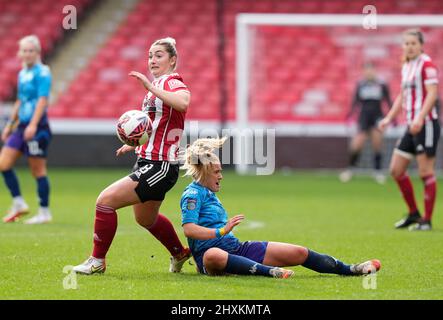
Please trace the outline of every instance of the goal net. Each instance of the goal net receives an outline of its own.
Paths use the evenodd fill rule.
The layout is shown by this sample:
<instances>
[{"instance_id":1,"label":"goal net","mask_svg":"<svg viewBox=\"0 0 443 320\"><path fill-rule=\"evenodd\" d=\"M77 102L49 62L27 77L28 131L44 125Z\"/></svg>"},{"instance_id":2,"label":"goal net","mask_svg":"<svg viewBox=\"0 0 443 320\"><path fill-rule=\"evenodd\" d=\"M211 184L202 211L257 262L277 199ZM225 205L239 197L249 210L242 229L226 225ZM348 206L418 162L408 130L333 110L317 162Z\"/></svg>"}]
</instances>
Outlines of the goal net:
<instances>
[{"instance_id":1,"label":"goal net","mask_svg":"<svg viewBox=\"0 0 443 320\"><path fill-rule=\"evenodd\" d=\"M240 128L274 128L276 136L348 136L355 132L355 126L346 122L346 115L349 111L357 82L362 78L363 64L371 61L375 66L378 78L384 80L390 89L391 99L395 99L400 90L401 50L402 33L406 28L419 27L425 34L425 52L430 55L439 69L443 71L443 15L375 15L371 21L364 20L368 17L364 15L326 14L238 14L236 23L236 126ZM399 126L388 130L387 137L398 137L404 128ZM237 165L238 170L246 169L241 165Z\"/></svg>"}]
</instances>

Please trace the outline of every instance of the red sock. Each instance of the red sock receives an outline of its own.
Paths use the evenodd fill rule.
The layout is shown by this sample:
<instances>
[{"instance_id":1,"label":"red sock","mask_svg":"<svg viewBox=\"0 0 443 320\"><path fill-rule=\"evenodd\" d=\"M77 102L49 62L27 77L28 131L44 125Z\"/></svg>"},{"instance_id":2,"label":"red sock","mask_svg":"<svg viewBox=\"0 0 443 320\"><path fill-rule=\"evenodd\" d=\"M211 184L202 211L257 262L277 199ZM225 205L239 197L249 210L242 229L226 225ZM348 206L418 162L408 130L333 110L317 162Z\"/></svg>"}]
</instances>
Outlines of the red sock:
<instances>
[{"instance_id":1,"label":"red sock","mask_svg":"<svg viewBox=\"0 0 443 320\"><path fill-rule=\"evenodd\" d=\"M169 219L165 216L159 213L155 222L148 230L150 232L168 249L172 256L176 256L183 252L184 248L181 243L173 226Z\"/></svg>"},{"instance_id":2,"label":"red sock","mask_svg":"<svg viewBox=\"0 0 443 320\"><path fill-rule=\"evenodd\" d=\"M96 205L96 214L94 228L94 246L92 256L96 258L104 259L107 253L115 235L117 228L117 213L113 208L101 205Z\"/></svg>"},{"instance_id":3,"label":"red sock","mask_svg":"<svg viewBox=\"0 0 443 320\"><path fill-rule=\"evenodd\" d=\"M408 175L407 174L403 174L403 175L397 178L396 179L398 185L405 201L409 209L409 213L411 214L417 211L417 207L414 194L413 186L411 181Z\"/></svg>"},{"instance_id":4,"label":"red sock","mask_svg":"<svg viewBox=\"0 0 443 320\"><path fill-rule=\"evenodd\" d=\"M433 210L435 202L437 185L435 175L430 175L422 178L424 185L424 198L425 212L424 219L428 221L430 221L432 217Z\"/></svg>"}]
</instances>

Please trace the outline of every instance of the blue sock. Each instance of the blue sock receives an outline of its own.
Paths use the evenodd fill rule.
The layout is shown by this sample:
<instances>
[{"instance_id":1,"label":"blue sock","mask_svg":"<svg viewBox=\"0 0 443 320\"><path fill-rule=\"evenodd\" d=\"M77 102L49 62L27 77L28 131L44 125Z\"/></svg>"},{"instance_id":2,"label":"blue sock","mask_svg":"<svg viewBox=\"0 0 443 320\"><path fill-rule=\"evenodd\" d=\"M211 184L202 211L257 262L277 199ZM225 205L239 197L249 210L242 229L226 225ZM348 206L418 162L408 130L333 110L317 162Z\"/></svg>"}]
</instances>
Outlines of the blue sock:
<instances>
[{"instance_id":1,"label":"blue sock","mask_svg":"<svg viewBox=\"0 0 443 320\"><path fill-rule=\"evenodd\" d=\"M19 184L17 177L14 171L11 169L12 170L3 171L2 174L6 185L10 192L13 198L21 195Z\"/></svg>"},{"instance_id":2,"label":"blue sock","mask_svg":"<svg viewBox=\"0 0 443 320\"><path fill-rule=\"evenodd\" d=\"M47 176L43 176L36 179L37 183L37 191L40 201L40 206L43 207L48 207L49 205L49 193L50 189L49 182Z\"/></svg>"},{"instance_id":3,"label":"blue sock","mask_svg":"<svg viewBox=\"0 0 443 320\"><path fill-rule=\"evenodd\" d=\"M302 265L307 268L315 271L321 273L330 273L342 275L352 275L353 273L351 272L350 265L347 265L340 261L328 255L318 253L314 251L308 249L308 256L306 260Z\"/></svg>"},{"instance_id":4,"label":"blue sock","mask_svg":"<svg viewBox=\"0 0 443 320\"><path fill-rule=\"evenodd\" d=\"M228 259L227 264L225 270L226 273L244 275L259 275L272 277L272 275L268 272L275 267L271 267L263 265L245 257L231 254L228 254Z\"/></svg>"}]
</instances>

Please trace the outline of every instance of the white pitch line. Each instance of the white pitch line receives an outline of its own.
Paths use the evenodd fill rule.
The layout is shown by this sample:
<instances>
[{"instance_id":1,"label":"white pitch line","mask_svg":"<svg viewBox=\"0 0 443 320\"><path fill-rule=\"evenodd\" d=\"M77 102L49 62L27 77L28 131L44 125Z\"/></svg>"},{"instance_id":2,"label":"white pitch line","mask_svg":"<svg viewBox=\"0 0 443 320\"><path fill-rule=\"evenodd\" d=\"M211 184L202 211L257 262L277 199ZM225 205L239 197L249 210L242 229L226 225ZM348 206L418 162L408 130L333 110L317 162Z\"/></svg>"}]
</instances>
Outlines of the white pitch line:
<instances>
[{"instance_id":1,"label":"white pitch line","mask_svg":"<svg viewBox=\"0 0 443 320\"><path fill-rule=\"evenodd\" d=\"M249 220L239 225L236 229L254 229L263 228L265 225L265 223L260 221L253 221Z\"/></svg>"}]
</instances>

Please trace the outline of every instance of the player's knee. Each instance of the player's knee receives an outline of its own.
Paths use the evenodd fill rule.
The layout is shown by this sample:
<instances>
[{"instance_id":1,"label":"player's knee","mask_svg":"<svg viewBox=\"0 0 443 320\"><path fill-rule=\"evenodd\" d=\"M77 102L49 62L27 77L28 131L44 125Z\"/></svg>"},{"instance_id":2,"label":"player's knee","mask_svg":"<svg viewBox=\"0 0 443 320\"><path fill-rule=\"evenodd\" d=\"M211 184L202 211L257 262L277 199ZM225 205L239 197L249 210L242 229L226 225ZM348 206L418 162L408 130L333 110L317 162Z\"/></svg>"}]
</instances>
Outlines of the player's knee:
<instances>
[{"instance_id":1,"label":"player's knee","mask_svg":"<svg viewBox=\"0 0 443 320\"><path fill-rule=\"evenodd\" d=\"M155 217L151 217L147 215L135 215L135 219L138 224L143 227L147 229L148 229L154 225L156 219Z\"/></svg>"},{"instance_id":2,"label":"player's knee","mask_svg":"<svg viewBox=\"0 0 443 320\"><path fill-rule=\"evenodd\" d=\"M107 206L112 207L112 199L115 198L114 192L110 190L105 190L101 192L96 201L96 205Z\"/></svg>"},{"instance_id":3,"label":"player's knee","mask_svg":"<svg viewBox=\"0 0 443 320\"><path fill-rule=\"evenodd\" d=\"M433 169L425 168L419 168L418 171L418 173L421 179L423 179L427 177L435 174Z\"/></svg>"},{"instance_id":4,"label":"player's knee","mask_svg":"<svg viewBox=\"0 0 443 320\"><path fill-rule=\"evenodd\" d=\"M393 167L391 166L389 170L391 176L395 179L397 179L401 177L404 173L404 171L402 170L397 169L399 168Z\"/></svg>"},{"instance_id":5,"label":"player's knee","mask_svg":"<svg viewBox=\"0 0 443 320\"><path fill-rule=\"evenodd\" d=\"M224 266L224 258L219 249L211 248L205 252L203 259L203 262L206 268L217 269L222 269Z\"/></svg>"},{"instance_id":6,"label":"player's knee","mask_svg":"<svg viewBox=\"0 0 443 320\"><path fill-rule=\"evenodd\" d=\"M36 168L31 167L31 172L34 178L38 178L43 177L47 175L46 169L44 168Z\"/></svg>"},{"instance_id":7,"label":"player's knee","mask_svg":"<svg viewBox=\"0 0 443 320\"><path fill-rule=\"evenodd\" d=\"M299 263L297 264L303 264L306 260L308 256L309 252L307 248L300 246L296 246L294 250L294 253L297 259L295 260Z\"/></svg>"},{"instance_id":8,"label":"player's knee","mask_svg":"<svg viewBox=\"0 0 443 320\"><path fill-rule=\"evenodd\" d=\"M0 157L0 172L2 172L7 171L11 169L11 165L10 165L9 161L8 161L2 157Z\"/></svg>"}]
</instances>

